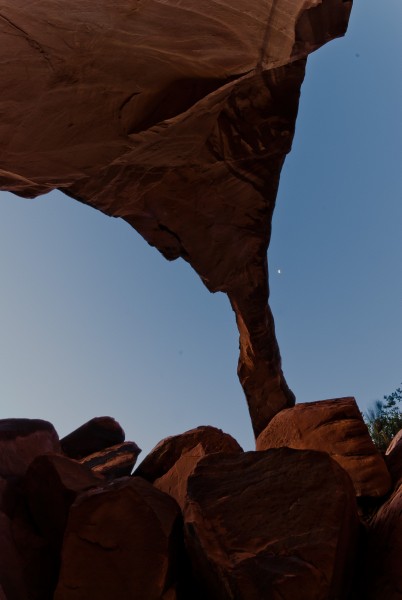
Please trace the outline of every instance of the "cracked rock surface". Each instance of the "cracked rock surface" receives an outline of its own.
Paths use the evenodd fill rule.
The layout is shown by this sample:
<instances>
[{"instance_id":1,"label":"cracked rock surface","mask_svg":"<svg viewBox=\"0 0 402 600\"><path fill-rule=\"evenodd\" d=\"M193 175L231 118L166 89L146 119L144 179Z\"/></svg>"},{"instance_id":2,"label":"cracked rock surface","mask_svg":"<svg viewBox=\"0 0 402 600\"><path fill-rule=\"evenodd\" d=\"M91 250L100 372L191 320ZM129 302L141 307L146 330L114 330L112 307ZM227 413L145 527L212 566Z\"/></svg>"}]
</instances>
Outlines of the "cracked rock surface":
<instances>
[{"instance_id":1,"label":"cracked rock surface","mask_svg":"<svg viewBox=\"0 0 402 600\"><path fill-rule=\"evenodd\" d=\"M354 566L353 557L357 541L358 519L353 487L347 473L326 453L281 448L265 451L236 454L212 454L201 459L188 481L186 504L184 510L185 534L195 576L206 589L203 597L213 600L260 600L264 598L310 600L346 598Z\"/></svg>"},{"instance_id":2,"label":"cracked rock surface","mask_svg":"<svg viewBox=\"0 0 402 600\"><path fill-rule=\"evenodd\" d=\"M0 188L30 198L57 188L68 195L111 216L123 218L168 259L183 258L191 264L210 291L225 291L235 312L240 335L239 377L245 391L256 436L279 410L292 405L295 400L284 379L272 315L268 305L267 249L280 171L286 154L290 151L307 54L345 32L352 2L341 0L141 0L68 0L68 10L57 0L40 0L27 4L25 0L3 0L0 9L1 76L0 109Z\"/></svg>"}]
</instances>

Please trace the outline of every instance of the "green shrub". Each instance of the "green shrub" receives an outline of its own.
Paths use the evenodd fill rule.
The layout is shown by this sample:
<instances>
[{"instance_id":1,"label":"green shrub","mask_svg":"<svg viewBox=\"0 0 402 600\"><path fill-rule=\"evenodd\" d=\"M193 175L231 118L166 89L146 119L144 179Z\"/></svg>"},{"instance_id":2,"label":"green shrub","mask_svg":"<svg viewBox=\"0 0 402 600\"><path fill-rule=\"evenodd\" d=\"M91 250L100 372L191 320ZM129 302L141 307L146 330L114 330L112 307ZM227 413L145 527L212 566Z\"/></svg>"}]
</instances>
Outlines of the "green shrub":
<instances>
[{"instance_id":1,"label":"green shrub","mask_svg":"<svg viewBox=\"0 0 402 600\"><path fill-rule=\"evenodd\" d=\"M383 400L377 400L371 408L363 415L371 437L375 445L381 452L385 452L392 439L402 427L402 412L399 405L402 399L402 388L397 388L391 395L384 396Z\"/></svg>"}]
</instances>

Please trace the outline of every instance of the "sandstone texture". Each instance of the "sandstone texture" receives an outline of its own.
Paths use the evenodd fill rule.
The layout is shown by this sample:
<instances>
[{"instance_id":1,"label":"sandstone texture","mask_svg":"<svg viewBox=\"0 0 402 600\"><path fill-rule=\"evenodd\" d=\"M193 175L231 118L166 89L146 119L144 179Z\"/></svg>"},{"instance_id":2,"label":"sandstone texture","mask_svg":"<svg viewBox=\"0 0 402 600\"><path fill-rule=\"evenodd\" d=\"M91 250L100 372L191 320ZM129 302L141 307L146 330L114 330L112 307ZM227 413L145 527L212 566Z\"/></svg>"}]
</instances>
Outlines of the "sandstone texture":
<instances>
[{"instance_id":1,"label":"sandstone texture","mask_svg":"<svg viewBox=\"0 0 402 600\"><path fill-rule=\"evenodd\" d=\"M190 453L193 449L202 447L203 455L216 452L242 452L242 448L234 438L228 434L217 428L209 426L201 426L196 428L174 436L171 436L160 441L146 457L135 471L135 475L140 476L149 481L152 482L166 474L184 454ZM194 453L198 456L198 450Z\"/></svg>"},{"instance_id":2,"label":"sandstone texture","mask_svg":"<svg viewBox=\"0 0 402 600\"><path fill-rule=\"evenodd\" d=\"M5 456L9 445L16 471L0 478L0 599L19 600L196 600L395 600L400 597L401 516L401 488L397 484L388 497L366 497L358 499L363 522L359 524L355 490L350 475L326 452L293 449L284 447L245 453L232 437L213 427L204 426L161 441L139 467L134 476L119 478L119 466L111 468L102 476L94 472L94 465L53 453L36 456L22 475L17 453L25 454L25 446L16 444L16 429L21 436L36 428L24 421L18 430L15 420L2 441ZM119 448L131 445L134 452L139 448L131 441L94 453L102 468L113 463ZM355 437L359 449L361 432L353 418L343 420L344 436L351 443ZM376 469L371 469L365 476L377 479ZM53 432L53 427L47 423L45 430Z\"/></svg>"},{"instance_id":3,"label":"sandstone texture","mask_svg":"<svg viewBox=\"0 0 402 600\"><path fill-rule=\"evenodd\" d=\"M133 469L138 456L141 451L135 442L123 442L125 443L115 445L90 455L80 460L80 463L90 470L95 474L101 475L108 479L112 479L120 477L129 476Z\"/></svg>"},{"instance_id":4,"label":"sandstone texture","mask_svg":"<svg viewBox=\"0 0 402 600\"><path fill-rule=\"evenodd\" d=\"M116 420L107 416L96 417L87 422L60 440L62 451L69 457L75 459L80 459L96 452L104 450L104 449L124 442L125 438L124 430Z\"/></svg>"},{"instance_id":5,"label":"sandstone texture","mask_svg":"<svg viewBox=\"0 0 402 600\"><path fill-rule=\"evenodd\" d=\"M97 490L84 493L76 501L71 509L63 547L61 573L54 600L110 600L114 599L159 600L176 600L177 569L180 549L181 518L179 508L173 499L156 489L146 481L136 477L122 479Z\"/></svg>"},{"instance_id":6,"label":"sandstone texture","mask_svg":"<svg viewBox=\"0 0 402 600\"><path fill-rule=\"evenodd\" d=\"M169 260L181 257L192 265L210 291L226 292L235 313L240 336L239 377L245 391L256 436L278 411L295 403L284 378L268 298L267 251L279 178L285 155L290 152L307 54L346 31L352 1L339 0L182 0L146 0L129 2L70 0L66 11L54 0L3 0L0 12L1 77L0 108L0 188L30 198L57 188L68 195L111 216L123 218Z\"/></svg>"},{"instance_id":7,"label":"sandstone texture","mask_svg":"<svg viewBox=\"0 0 402 600\"><path fill-rule=\"evenodd\" d=\"M198 462L205 455L217 452L237 453L244 452L234 438L218 429L208 426L204 426L186 432L182 434L164 439L153 449L140 466L136 473L153 482L155 487L172 496L183 509L187 491L187 480Z\"/></svg>"},{"instance_id":8,"label":"sandstone texture","mask_svg":"<svg viewBox=\"0 0 402 600\"><path fill-rule=\"evenodd\" d=\"M0 421L0 476L6 478L12 476L14 477L23 475L34 458L39 455L49 453L60 452L60 445L58 435L52 424L46 421L38 419L4 419Z\"/></svg>"},{"instance_id":9,"label":"sandstone texture","mask_svg":"<svg viewBox=\"0 0 402 600\"><path fill-rule=\"evenodd\" d=\"M214 454L203 458L197 465L188 482L187 502L184 513L186 542L189 549L196 576L205 587L205 597L211 600L254 600L268 599L327 600L347 597L353 574L353 549L356 545L358 526L357 508L352 484L344 470L325 453L280 448L263 452L248 452L236 455Z\"/></svg>"},{"instance_id":10,"label":"sandstone texture","mask_svg":"<svg viewBox=\"0 0 402 600\"><path fill-rule=\"evenodd\" d=\"M384 461L372 442L361 414L354 398L340 398L332 400L298 404L293 408L284 410L275 416L258 438L256 446L257 450L263 450L285 446L290 448L318 450L328 452L347 472L351 478L358 496L383 496L391 489L391 481L389 473Z\"/></svg>"}]
</instances>

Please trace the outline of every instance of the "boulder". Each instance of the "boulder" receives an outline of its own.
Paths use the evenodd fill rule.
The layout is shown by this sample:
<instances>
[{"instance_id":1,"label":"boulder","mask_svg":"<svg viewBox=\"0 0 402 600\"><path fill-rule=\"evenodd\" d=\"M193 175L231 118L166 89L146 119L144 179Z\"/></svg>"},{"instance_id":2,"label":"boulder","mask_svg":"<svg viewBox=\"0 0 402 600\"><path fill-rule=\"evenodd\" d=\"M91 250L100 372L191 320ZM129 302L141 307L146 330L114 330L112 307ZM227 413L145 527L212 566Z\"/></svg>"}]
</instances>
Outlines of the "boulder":
<instances>
[{"instance_id":1,"label":"boulder","mask_svg":"<svg viewBox=\"0 0 402 600\"><path fill-rule=\"evenodd\" d=\"M402 596L402 486L399 486L393 494L380 508L373 518L368 528L367 559L366 567L362 581L361 598L369 600L399 600Z\"/></svg>"},{"instance_id":2,"label":"boulder","mask_svg":"<svg viewBox=\"0 0 402 600\"><path fill-rule=\"evenodd\" d=\"M57 574L57 562L58 558L46 540L38 532L27 505L23 494L18 486L12 491L13 503L9 503L9 511L7 515L10 520L12 535L22 568L21 583L28 592L23 600L53 600L53 595ZM12 595L8 600L14 600Z\"/></svg>"},{"instance_id":3,"label":"boulder","mask_svg":"<svg viewBox=\"0 0 402 600\"><path fill-rule=\"evenodd\" d=\"M389 473L383 459L373 444L354 397L297 404L294 408L284 410L277 414L258 437L256 445L257 450L263 450L285 446L291 448L317 450L327 452L346 470L353 482L358 497L365 496L380 497L385 495L390 489L391 481Z\"/></svg>"},{"instance_id":4,"label":"boulder","mask_svg":"<svg viewBox=\"0 0 402 600\"><path fill-rule=\"evenodd\" d=\"M61 452L60 443L57 433L52 424L44 420L36 419L13 418L0 420L0 476L4 478L11 477L22 476L26 471L29 465L36 456L48 453L54 453Z\"/></svg>"},{"instance_id":5,"label":"boulder","mask_svg":"<svg viewBox=\"0 0 402 600\"><path fill-rule=\"evenodd\" d=\"M356 545L358 522L356 502L352 484L346 472L326 453L282 448L258 452L248 452L241 454L211 454L200 460L188 481L187 499L184 512L186 544L191 557L195 576L204 588L204 598L211 600L261 600L267 598L286 600L331 600L347 598L353 572L353 558Z\"/></svg>"},{"instance_id":6,"label":"boulder","mask_svg":"<svg viewBox=\"0 0 402 600\"><path fill-rule=\"evenodd\" d=\"M112 600L116 599L157 600L176 600L176 583L182 532L180 509L174 500L141 478L133 477L117 480L98 489L88 491L79 496L71 508L63 545L61 573L53 600Z\"/></svg>"},{"instance_id":7,"label":"boulder","mask_svg":"<svg viewBox=\"0 0 402 600\"><path fill-rule=\"evenodd\" d=\"M208 454L201 442L200 443L193 448L183 453L169 470L163 475L154 481L153 485L157 488L173 497L183 510L187 492L187 482L189 477L193 472L199 460Z\"/></svg>"},{"instance_id":8,"label":"boulder","mask_svg":"<svg viewBox=\"0 0 402 600\"><path fill-rule=\"evenodd\" d=\"M184 454L201 445L204 454L216 452L242 452L242 448L234 438L220 429L210 426L200 426L196 428L177 435L168 437L160 441L151 451L140 464L136 470L135 475L140 476L148 481L152 482L161 477L169 471L179 459Z\"/></svg>"},{"instance_id":9,"label":"boulder","mask_svg":"<svg viewBox=\"0 0 402 600\"><path fill-rule=\"evenodd\" d=\"M104 484L104 478L94 474L84 466L73 460L60 455L45 455L36 458L31 464L24 478L23 485L26 499L36 528L52 547L54 552L59 553L61 549L62 541L70 507L79 494L87 490Z\"/></svg>"},{"instance_id":10,"label":"boulder","mask_svg":"<svg viewBox=\"0 0 402 600\"><path fill-rule=\"evenodd\" d=\"M101 417L96 417L87 422L60 440L63 451L69 458L80 459L89 455L103 450L111 446L122 443L125 439L125 435L124 431L117 421L111 417L105 416Z\"/></svg>"},{"instance_id":11,"label":"boulder","mask_svg":"<svg viewBox=\"0 0 402 600\"><path fill-rule=\"evenodd\" d=\"M402 476L402 430L400 430L394 437L386 451L384 458L391 476L394 486L398 486L401 482Z\"/></svg>"},{"instance_id":12,"label":"boulder","mask_svg":"<svg viewBox=\"0 0 402 600\"><path fill-rule=\"evenodd\" d=\"M133 442L124 442L116 445L90 455L80 460L80 463L93 472L94 474L98 474L108 479L118 478L130 475L136 462L138 456L141 451L139 447Z\"/></svg>"},{"instance_id":13,"label":"boulder","mask_svg":"<svg viewBox=\"0 0 402 600\"><path fill-rule=\"evenodd\" d=\"M154 486L172 496L183 509L187 487L187 479L194 469L198 461L205 455L216 452L238 453L243 451L235 439L221 430L210 426L202 426L175 436L169 437L161 441L150 453L134 473L154 483Z\"/></svg>"},{"instance_id":14,"label":"boulder","mask_svg":"<svg viewBox=\"0 0 402 600\"><path fill-rule=\"evenodd\" d=\"M24 578L23 565L14 540L11 521L4 513L0 512L0 600L4 598L7 600L27 600L29 596L28 590Z\"/></svg>"}]
</instances>

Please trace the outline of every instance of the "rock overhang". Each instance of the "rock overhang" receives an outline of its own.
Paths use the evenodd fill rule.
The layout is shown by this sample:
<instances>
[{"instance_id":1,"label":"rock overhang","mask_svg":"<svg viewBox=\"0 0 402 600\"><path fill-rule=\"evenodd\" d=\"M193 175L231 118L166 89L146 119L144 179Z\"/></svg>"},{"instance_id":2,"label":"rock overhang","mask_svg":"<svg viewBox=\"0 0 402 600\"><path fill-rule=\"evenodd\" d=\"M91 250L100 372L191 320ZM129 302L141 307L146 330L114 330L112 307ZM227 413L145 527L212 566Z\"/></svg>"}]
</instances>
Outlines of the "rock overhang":
<instances>
[{"instance_id":1,"label":"rock overhang","mask_svg":"<svg viewBox=\"0 0 402 600\"><path fill-rule=\"evenodd\" d=\"M245 391L256 436L279 410L293 405L294 397L283 376L273 317L268 304L269 293L267 255L272 217L282 164L291 147L307 54L345 32L352 3L339 0L238 0L234 3L188 0L179 4L173 0L133 2L69 2L69 11L61 11L55 0L40 0L27 8L23 0L4 1L0 14L2 46L0 107L1 111L0 188L31 198L56 188L110 216L123 218L168 259L182 258L190 263L211 292L225 291L235 312L240 335L239 377Z\"/></svg>"}]
</instances>

